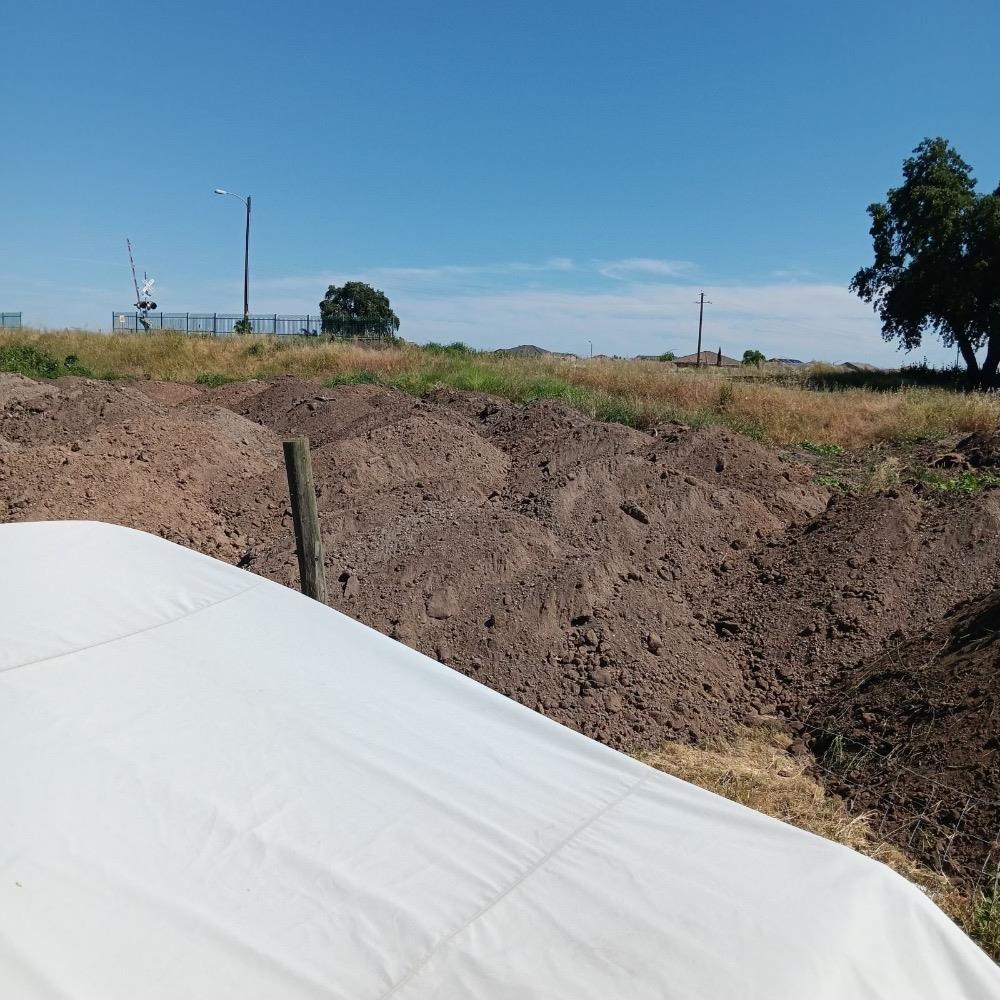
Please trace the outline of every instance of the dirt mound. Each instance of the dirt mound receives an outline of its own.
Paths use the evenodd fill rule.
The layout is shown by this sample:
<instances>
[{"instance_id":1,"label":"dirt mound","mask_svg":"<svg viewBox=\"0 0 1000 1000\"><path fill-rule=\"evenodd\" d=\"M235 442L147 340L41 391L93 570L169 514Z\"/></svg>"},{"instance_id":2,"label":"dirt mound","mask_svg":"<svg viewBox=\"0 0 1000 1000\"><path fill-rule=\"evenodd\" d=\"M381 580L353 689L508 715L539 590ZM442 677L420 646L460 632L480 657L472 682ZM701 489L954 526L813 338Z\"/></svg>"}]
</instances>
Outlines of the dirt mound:
<instances>
[{"instance_id":1,"label":"dirt mound","mask_svg":"<svg viewBox=\"0 0 1000 1000\"><path fill-rule=\"evenodd\" d=\"M619 425L598 423L560 404L544 402L522 407L485 396L440 390L421 402L377 386L353 386L318 392L311 383L281 378L237 408L282 433L307 433L315 445L313 461L334 597L338 607L570 725L621 747L648 745L669 736L693 739L719 730L755 707L745 694L741 668L701 609L723 561L826 505L826 493L808 484L808 471L781 462L763 447L714 430L674 428L672 436L644 434ZM242 536L262 539L252 552L254 570L294 585L296 575L283 473L279 468L252 484L243 482L216 497ZM728 464L727 486L717 485Z\"/></svg>"},{"instance_id":2,"label":"dirt mound","mask_svg":"<svg viewBox=\"0 0 1000 1000\"><path fill-rule=\"evenodd\" d=\"M22 403L35 398L52 394L52 390L48 386L16 373L0 372L0 407L4 408L16 403Z\"/></svg>"},{"instance_id":3,"label":"dirt mound","mask_svg":"<svg viewBox=\"0 0 1000 1000\"><path fill-rule=\"evenodd\" d=\"M732 564L713 596L712 619L729 644L742 652L749 680L765 697L767 704L792 719L806 720L820 690L844 672L877 653L889 642L918 631L939 617L942 609L989 590L1000 582L1000 493L991 490L972 497L892 491L872 496L835 495L821 514L765 541L740 562Z\"/></svg>"},{"instance_id":4,"label":"dirt mound","mask_svg":"<svg viewBox=\"0 0 1000 1000\"><path fill-rule=\"evenodd\" d=\"M216 496L233 484L257 478L281 465L280 441L272 432L227 410L209 406L166 408L127 388L63 380L47 393L0 408L0 479L0 514L4 519L31 520L86 518L136 526L231 561L241 558L250 544L217 510Z\"/></svg>"},{"instance_id":5,"label":"dirt mound","mask_svg":"<svg viewBox=\"0 0 1000 1000\"><path fill-rule=\"evenodd\" d=\"M201 398L204 391L201 386L181 383L155 381L151 380L135 384L136 388L151 399L166 406L176 406L190 403Z\"/></svg>"},{"instance_id":6,"label":"dirt mound","mask_svg":"<svg viewBox=\"0 0 1000 1000\"><path fill-rule=\"evenodd\" d=\"M831 773L833 785L859 809L875 809L882 817L882 829L936 867L974 879L1000 865L1000 593L996 590L986 598L959 606L926 630L864 664L827 695L827 711L814 735L820 763Z\"/></svg>"},{"instance_id":7,"label":"dirt mound","mask_svg":"<svg viewBox=\"0 0 1000 1000\"><path fill-rule=\"evenodd\" d=\"M325 389L314 383L292 377L278 378L246 398L221 402L228 395L221 390L212 399L222 405L228 405L235 411L284 435L307 435L314 447L390 423L398 417L411 412L418 402L412 398L394 390L374 385L356 385Z\"/></svg>"},{"instance_id":8,"label":"dirt mound","mask_svg":"<svg viewBox=\"0 0 1000 1000\"><path fill-rule=\"evenodd\" d=\"M986 469L1000 469L1000 431L990 431L988 432L976 432L959 441L955 450L964 457L968 464L975 468Z\"/></svg>"},{"instance_id":9,"label":"dirt mound","mask_svg":"<svg viewBox=\"0 0 1000 1000\"><path fill-rule=\"evenodd\" d=\"M71 377L54 380L41 392L27 396L23 387L18 388L14 399L5 404L0 398L0 437L26 444L69 443L82 437L101 425L124 426L133 420L154 418L164 413L164 407L133 386Z\"/></svg>"}]
</instances>

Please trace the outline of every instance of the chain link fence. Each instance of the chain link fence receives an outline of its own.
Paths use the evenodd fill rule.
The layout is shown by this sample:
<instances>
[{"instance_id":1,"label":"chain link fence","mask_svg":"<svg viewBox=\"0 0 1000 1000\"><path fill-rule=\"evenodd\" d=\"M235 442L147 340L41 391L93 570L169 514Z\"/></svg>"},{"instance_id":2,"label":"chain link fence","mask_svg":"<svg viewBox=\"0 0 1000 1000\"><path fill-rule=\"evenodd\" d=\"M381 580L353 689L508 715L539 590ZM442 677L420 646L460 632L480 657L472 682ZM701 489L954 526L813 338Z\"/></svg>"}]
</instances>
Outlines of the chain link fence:
<instances>
[{"instance_id":1,"label":"chain link fence","mask_svg":"<svg viewBox=\"0 0 1000 1000\"><path fill-rule=\"evenodd\" d=\"M325 329L321 315L304 315L256 314L249 316L250 333L279 336L321 337L335 339L392 340L395 333L365 320L339 320ZM202 336L228 336L237 334L237 325L243 322L242 314L175 313L151 312L145 315L135 312L114 312L112 316L112 331L117 332L173 331Z\"/></svg>"}]
</instances>

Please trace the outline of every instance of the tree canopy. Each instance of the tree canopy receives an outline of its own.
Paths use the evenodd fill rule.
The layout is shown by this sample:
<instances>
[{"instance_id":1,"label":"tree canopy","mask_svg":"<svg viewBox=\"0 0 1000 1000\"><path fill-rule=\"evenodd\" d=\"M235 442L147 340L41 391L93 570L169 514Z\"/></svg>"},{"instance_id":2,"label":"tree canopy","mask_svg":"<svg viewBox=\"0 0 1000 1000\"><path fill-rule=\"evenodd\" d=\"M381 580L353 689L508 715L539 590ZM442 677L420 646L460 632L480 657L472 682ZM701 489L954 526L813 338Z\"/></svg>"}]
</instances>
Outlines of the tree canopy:
<instances>
[{"instance_id":1,"label":"tree canopy","mask_svg":"<svg viewBox=\"0 0 1000 1000\"><path fill-rule=\"evenodd\" d=\"M925 331L939 336L946 347L957 346L971 374L984 384L995 381L1000 360L1000 186L991 194L978 193L971 168L944 138L925 139L903 164L903 185L888 191L886 201L869 205L874 264L858 271L850 286L864 301L872 303L882 322L882 337L909 349L920 346ZM981 365L976 352L985 346L987 352Z\"/></svg>"},{"instance_id":2,"label":"tree canopy","mask_svg":"<svg viewBox=\"0 0 1000 1000\"><path fill-rule=\"evenodd\" d=\"M382 338L395 337L401 322L392 309L388 297L382 292L363 282L350 281L341 286L329 286L324 298L319 304L322 320L322 331L332 336Z\"/></svg>"},{"instance_id":3,"label":"tree canopy","mask_svg":"<svg viewBox=\"0 0 1000 1000\"><path fill-rule=\"evenodd\" d=\"M743 352L742 364L746 366L752 366L761 367L765 360L765 355L759 350L748 349Z\"/></svg>"}]
</instances>

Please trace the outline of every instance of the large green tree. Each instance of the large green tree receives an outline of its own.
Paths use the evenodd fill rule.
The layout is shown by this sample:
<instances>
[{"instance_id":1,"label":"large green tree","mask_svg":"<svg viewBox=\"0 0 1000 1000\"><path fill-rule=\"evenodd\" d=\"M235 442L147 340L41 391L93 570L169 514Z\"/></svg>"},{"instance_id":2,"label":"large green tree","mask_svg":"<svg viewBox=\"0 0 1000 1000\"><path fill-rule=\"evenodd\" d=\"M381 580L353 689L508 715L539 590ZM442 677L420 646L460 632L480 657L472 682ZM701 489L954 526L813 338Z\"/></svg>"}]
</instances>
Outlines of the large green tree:
<instances>
[{"instance_id":1,"label":"large green tree","mask_svg":"<svg viewBox=\"0 0 1000 1000\"><path fill-rule=\"evenodd\" d=\"M392 309L388 297L382 292L363 282L350 281L341 286L330 285L323 300L319 303L323 332L335 336L387 338L395 336L400 326L400 320Z\"/></svg>"},{"instance_id":2,"label":"large green tree","mask_svg":"<svg viewBox=\"0 0 1000 1000\"><path fill-rule=\"evenodd\" d=\"M872 303L881 319L883 338L911 349L919 346L925 331L938 335L947 347L957 346L972 376L983 385L994 383L1000 363L1000 188L990 194L979 193L969 165L944 138L925 139L903 164L903 185L888 191L886 201L869 205L874 253L874 264L858 271L850 286L864 301ZM985 347L986 352L981 365L976 353Z\"/></svg>"}]
</instances>

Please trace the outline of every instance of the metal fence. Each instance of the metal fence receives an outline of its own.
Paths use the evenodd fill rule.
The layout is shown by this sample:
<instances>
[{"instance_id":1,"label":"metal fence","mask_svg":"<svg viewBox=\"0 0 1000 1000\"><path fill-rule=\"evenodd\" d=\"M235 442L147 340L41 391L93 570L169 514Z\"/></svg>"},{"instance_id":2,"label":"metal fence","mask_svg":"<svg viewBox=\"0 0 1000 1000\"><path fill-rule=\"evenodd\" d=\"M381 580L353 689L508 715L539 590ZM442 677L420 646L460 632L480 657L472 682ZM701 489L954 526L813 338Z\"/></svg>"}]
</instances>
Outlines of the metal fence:
<instances>
[{"instance_id":1,"label":"metal fence","mask_svg":"<svg viewBox=\"0 0 1000 1000\"><path fill-rule=\"evenodd\" d=\"M335 330L324 330L321 315L292 316L276 314L257 315L248 316L252 333L281 336L314 336L374 340L390 339L387 335L364 320L338 321ZM236 333L236 325L244 319L241 314L173 313L151 312L144 317L151 330L167 330L206 336L230 336ZM136 312L115 312L112 316L112 331L144 332L143 316Z\"/></svg>"},{"instance_id":2,"label":"metal fence","mask_svg":"<svg viewBox=\"0 0 1000 1000\"><path fill-rule=\"evenodd\" d=\"M19 312L0 312L0 328L20 328L22 324L22 314Z\"/></svg>"}]
</instances>

